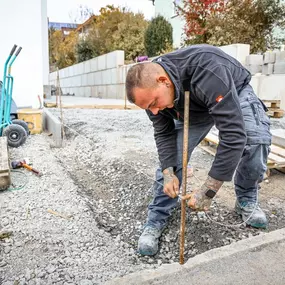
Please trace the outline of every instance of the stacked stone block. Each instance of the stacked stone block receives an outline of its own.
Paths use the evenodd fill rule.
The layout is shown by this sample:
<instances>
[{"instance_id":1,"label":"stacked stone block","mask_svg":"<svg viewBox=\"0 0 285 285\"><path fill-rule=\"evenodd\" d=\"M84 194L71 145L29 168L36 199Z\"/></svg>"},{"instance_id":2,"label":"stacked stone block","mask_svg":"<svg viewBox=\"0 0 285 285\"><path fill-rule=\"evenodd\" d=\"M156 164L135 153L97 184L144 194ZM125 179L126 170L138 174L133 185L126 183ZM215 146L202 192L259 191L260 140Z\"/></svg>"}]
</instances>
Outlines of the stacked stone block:
<instances>
[{"instance_id":1,"label":"stacked stone block","mask_svg":"<svg viewBox=\"0 0 285 285\"><path fill-rule=\"evenodd\" d=\"M125 77L122 75L125 74L124 61L124 51L115 51L72 66L60 70L59 72L60 84L63 94L74 94L75 96L82 97L108 98L117 99L124 99L125 91L124 85L125 83ZM57 86L57 72L50 73L50 84Z\"/></svg>"},{"instance_id":2,"label":"stacked stone block","mask_svg":"<svg viewBox=\"0 0 285 285\"><path fill-rule=\"evenodd\" d=\"M257 73L261 73L262 71L263 60L263 56L258 54L251 54L246 57L246 62L245 66L251 73L253 75Z\"/></svg>"},{"instance_id":3,"label":"stacked stone block","mask_svg":"<svg viewBox=\"0 0 285 285\"><path fill-rule=\"evenodd\" d=\"M262 74L267 75L269 75L273 74L274 69L274 65L276 58L276 53L274 52L269 52L269 51L264 53L263 58Z\"/></svg>"},{"instance_id":4,"label":"stacked stone block","mask_svg":"<svg viewBox=\"0 0 285 285\"><path fill-rule=\"evenodd\" d=\"M285 74L285 51L279 51L277 52L276 53L276 61L274 65L274 74Z\"/></svg>"}]
</instances>

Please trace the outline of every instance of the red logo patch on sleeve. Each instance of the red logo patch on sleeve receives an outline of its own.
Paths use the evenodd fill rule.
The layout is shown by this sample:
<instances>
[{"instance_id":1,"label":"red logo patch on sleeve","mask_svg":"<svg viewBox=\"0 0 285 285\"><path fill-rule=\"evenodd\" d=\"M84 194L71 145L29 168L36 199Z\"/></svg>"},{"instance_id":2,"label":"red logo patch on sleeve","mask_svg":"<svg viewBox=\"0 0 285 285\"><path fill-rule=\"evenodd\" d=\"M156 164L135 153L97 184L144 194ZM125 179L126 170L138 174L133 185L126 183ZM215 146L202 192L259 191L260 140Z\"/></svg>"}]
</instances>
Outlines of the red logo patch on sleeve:
<instances>
[{"instance_id":1,"label":"red logo patch on sleeve","mask_svg":"<svg viewBox=\"0 0 285 285\"><path fill-rule=\"evenodd\" d=\"M216 99L217 104L218 103L223 100L224 97L221 95L219 95Z\"/></svg>"}]
</instances>

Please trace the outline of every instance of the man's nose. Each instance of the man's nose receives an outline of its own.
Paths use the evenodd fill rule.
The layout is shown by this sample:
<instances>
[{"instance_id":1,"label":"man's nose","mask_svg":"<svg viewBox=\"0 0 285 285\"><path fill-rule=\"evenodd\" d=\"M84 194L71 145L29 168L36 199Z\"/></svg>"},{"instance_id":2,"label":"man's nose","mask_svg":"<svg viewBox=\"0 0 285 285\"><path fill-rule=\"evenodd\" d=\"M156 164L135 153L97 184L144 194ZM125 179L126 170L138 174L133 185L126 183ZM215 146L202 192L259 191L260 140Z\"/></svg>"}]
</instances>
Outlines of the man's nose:
<instances>
[{"instance_id":1,"label":"man's nose","mask_svg":"<svg viewBox=\"0 0 285 285\"><path fill-rule=\"evenodd\" d=\"M159 111L159 108L150 108L150 111L154 114L152 115L157 115Z\"/></svg>"}]
</instances>

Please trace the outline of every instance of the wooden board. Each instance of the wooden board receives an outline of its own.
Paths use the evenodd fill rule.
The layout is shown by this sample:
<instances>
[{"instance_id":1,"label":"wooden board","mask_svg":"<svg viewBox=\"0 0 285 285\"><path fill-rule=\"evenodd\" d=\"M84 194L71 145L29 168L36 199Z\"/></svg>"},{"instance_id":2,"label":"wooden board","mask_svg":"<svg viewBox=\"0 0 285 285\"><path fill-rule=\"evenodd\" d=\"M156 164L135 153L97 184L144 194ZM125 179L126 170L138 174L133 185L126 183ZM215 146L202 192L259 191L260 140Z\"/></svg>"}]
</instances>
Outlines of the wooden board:
<instances>
[{"instance_id":1,"label":"wooden board","mask_svg":"<svg viewBox=\"0 0 285 285\"><path fill-rule=\"evenodd\" d=\"M285 168L285 149L276 145L272 144L271 147L271 151L268 157L267 166L269 168L281 168L281 169ZM210 133L209 133L204 140L203 146L202 144L198 146L212 155L216 155L216 149L219 142L219 139L217 135ZM205 145L205 142L209 143L207 144L209 145Z\"/></svg>"},{"instance_id":2,"label":"wooden board","mask_svg":"<svg viewBox=\"0 0 285 285\"><path fill-rule=\"evenodd\" d=\"M7 138L5 137L0 137L0 190L2 190L6 188L10 185L11 182L10 175L9 158L7 144Z\"/></svg>"},{"instance_id":3,"label":"wooden board","mask_svg":"<svg viewBox=\"0 0 285 285\"><path fill-rule=\"evenodd\" d=\"M266 107L271 108L280 108L281 100L262 100L263 102L266 106Z\"/></svg>"},{"instance_id":4,"label":"wooden board","mask_svg":"<svg viewBox=\"0 0 285 285\"><path fill-rule=\"evenodd\" d=\"M284 115L284 110L280 109L278 109L270 108L269 111L266 112L268 116L275 118L282 118Z\"/></svg>"}]
</instances>

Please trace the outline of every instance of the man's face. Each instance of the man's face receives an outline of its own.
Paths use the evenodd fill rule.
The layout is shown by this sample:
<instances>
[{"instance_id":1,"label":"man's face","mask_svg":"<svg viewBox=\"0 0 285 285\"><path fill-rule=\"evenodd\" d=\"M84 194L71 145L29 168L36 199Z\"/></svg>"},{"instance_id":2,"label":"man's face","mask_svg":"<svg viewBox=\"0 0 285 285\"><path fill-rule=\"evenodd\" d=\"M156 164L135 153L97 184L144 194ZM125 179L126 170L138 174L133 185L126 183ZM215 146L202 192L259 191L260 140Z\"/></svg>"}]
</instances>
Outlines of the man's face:
<instances>
[{"instance_id":1,"label":"man's face","mask_svg":"<svg viewBox=\"0 0 285 285\"><path fill-rule=\"evenodd\" d=\"M147 109L151 111L154 115L157 115L159 111L160 111L166 108L173 108L174 104L173 105L174 97L174 89L172 85L169 81L159 81L156 87L154 88L134 88L135 104L138 106L143 109Z\"/></svg>"}]
</instances>

